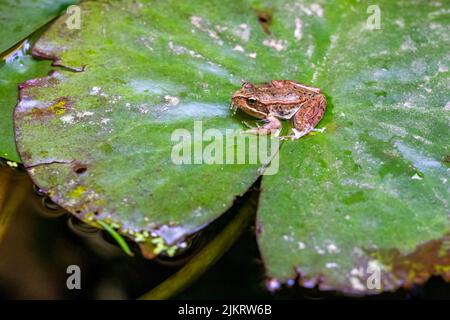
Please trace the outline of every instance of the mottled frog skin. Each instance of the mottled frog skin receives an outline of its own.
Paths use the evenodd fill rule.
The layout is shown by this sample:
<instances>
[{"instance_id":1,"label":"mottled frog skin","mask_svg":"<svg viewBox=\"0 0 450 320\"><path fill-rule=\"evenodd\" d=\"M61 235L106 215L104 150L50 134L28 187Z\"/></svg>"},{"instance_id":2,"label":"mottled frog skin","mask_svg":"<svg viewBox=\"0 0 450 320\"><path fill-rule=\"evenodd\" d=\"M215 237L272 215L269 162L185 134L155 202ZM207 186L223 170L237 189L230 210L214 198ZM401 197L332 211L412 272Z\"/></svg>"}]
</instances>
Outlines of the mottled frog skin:
<instances>
[{"instance_id":1,"label":"mottled frog skin","mask_svg":"<svg viewBox=\"0 0 450 320\"><path fill-rule=\"evenodd\" d=\"M281 124L280 119L292 121L294 126L293 133L289 138L297 139L307 134L315 128L323 116L326 109L326 99L319 89L289 80L273 80L270 82L256 85L248 82L244 83L241 89L235 92L232 97L231 109L235 112L240 109L249 115L262 120L266 123L262 126L248 130L245 132L261 135L277 132L281 129Z\"/></svg>"}]
</instances>

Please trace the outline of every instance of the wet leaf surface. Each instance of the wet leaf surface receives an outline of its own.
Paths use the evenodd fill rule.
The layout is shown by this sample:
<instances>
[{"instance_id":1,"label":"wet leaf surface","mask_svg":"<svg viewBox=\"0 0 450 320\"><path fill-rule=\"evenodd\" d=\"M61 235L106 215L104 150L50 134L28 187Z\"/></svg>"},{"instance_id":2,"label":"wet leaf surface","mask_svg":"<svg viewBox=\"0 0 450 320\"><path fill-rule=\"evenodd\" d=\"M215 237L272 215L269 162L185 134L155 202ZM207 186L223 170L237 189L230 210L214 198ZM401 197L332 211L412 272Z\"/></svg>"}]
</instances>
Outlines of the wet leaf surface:
<instances>
[{"instance_id":1,"label":"wet leaf surface","mask_svg":"<svg viewBox=\"0 0 450 320\"><path fill-rule=\"evenodd\" d=\"M321 87L328 98L328 111L320 126L326 130L282 145L279 174L263 178L258 219L259 244L272 289L280 281L289 283L300 274L300 284L356 294L375 292L366 286L366 279L380 267L382 290L390 290L424 280L432 273L448 276L448 255L445 237L449 230L447 172L448 144L446 140L448 129L448 6L439 2L403 1L396 4L381 0L381 30L367 30L368 3L333 3L297 1L198 1L188 2L109 1L87 2L82 5L83 27L79 30L68 30L60 18L35 47L35 55L53 59L55 64L69 67L49 77L30 81L23 87L20 105L16 109L17 138L22 159L36 183L49 192L53 200L85 220L104 219L137 240L142 238L142 230L152 231L172 242L199 229L224 212L257 178L257 166L175 166L171 160L171 133L180 127L192 131L194 120L203 120L203 128L241 128L245 116L231 117L228 108L231 93L240 86L240 81L262 82L274 79L291 79Z\"/></svg>"},{"instance_id":2,"label":"wet leaf surface","mask_svg":"<svg viewBox=\"0 0 450 320\"><path fill-rule=\"evenodd\" d=\"M2 0L0 3L0 53L14 46L15 44L24 39L57 16L61 11L71 4L75 3L78 1L68 0L36 0L32 1L22 0Z\"/></svg>"},{"instance_id":3,"label":"wet leaf surface","mask_svg":"<svg viewBox=\"0 0 450 320\"><path fill-rule=\"evenodd\" d=\"M27 50L23 47L13 54L9 56L7 60L0 63L4 64L0 68L0 153L0 157L11 161L20 162L19 156L17 153L14 137L13 120L13 111L18 99L18 88L19 84L31 78L41 77L46 75L51 69L49 61L38 61L26 54Z\"/></svg>"},{"instance_id":4,"label":"wet leaf surface","mask_svg":"<svg viewBox=\"0 0 450 320\"><path fill-rule=\"evenodd\" d=\"M318 286L323 289L334 289L352 294L366 294L421 283L434 273L450 280L449 212L448 165L444 159L448 153L449 71L449 5L442 2L401 1L397 3L384 1L379 4L381 11L381 29L371 31L366 28L366 4L352 4L340 17L340 22L330 32L329 36L332 41L317 67L314 82L326 92L330 106L322 125L326 130L295 142L285 143L282 148L279 174L263 178L258 220L260 231L260 247L269 277L289 283L298 276L301 284L308 287ZM324 5L324 21L332 19L336 11ZM377 272L381 275L379 289L375 278ZM311 29L305 23L304 32L309 35ZM277 286L277 280L268 283L272 288Z\"/></svg>"},{"instance_id":5,"label":"wet leaf surface","mask_svg":"<svg viewBox=\"0 0 450 320\"><path fill-rule=\"evenodd\" d=\"M84 2L82 6L83 27L79 30L67 29L64 24L66 17L59 19L39 41L33 49L35 56L53 58L54 64L68 67L47 77L28 81L22 86L20 103L16 109L16 133L21 157L36 184L48 192L54 201L86 221L102 220L139 242L149 240L152 232L170 244L198 230L223 213L231 206L235 197L244 193L258 177L260 165L210 165L204 164L176 165L172 156L177 141L172 141L173 130L184 129L192 138L193 149L204 146L205 153L208 142L202 142L193 131L195 126L202 126L203 132L210 128L219 132L219 137L224 140L230 136L224 129L242 129L241 118L230 116L229 107L231 93L241 86L242 65L249 64L249 69L255 65L254 59L233 50L234 44L243 41L231 31L240 25L232 21L223 26L229 28L221 40L214 28L223 22L220 18L223 8L218 1L206 7L200 1L188 6L177 1L152 4L132 1ZM240 22L251 21L258 37L265 37L255 18L242 13L235 18ZM224 149L228 154L237 148L233 142ZM236 12L237 2L229 11Z\"/></svg>"}]
</instances>

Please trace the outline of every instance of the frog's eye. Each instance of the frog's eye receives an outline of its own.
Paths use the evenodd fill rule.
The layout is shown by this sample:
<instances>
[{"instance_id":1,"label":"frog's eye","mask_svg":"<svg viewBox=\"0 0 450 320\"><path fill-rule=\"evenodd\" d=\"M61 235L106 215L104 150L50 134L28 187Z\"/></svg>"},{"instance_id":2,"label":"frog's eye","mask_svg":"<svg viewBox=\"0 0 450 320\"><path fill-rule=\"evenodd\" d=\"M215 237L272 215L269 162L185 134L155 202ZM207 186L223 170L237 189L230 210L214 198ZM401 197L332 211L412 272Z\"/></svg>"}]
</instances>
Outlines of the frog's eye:
<instances>
[{"instance_id":1,"label":"frog's eye","mask_svg":"<svg viewBox=\"0 0 450 320\"><path fill-rule=\"evenodd\" d=\"M257 100L253 97L249 97L248 99L247 97L247 102L249 105L253 105L255 104Z\"/></svg>"}]
</instances>

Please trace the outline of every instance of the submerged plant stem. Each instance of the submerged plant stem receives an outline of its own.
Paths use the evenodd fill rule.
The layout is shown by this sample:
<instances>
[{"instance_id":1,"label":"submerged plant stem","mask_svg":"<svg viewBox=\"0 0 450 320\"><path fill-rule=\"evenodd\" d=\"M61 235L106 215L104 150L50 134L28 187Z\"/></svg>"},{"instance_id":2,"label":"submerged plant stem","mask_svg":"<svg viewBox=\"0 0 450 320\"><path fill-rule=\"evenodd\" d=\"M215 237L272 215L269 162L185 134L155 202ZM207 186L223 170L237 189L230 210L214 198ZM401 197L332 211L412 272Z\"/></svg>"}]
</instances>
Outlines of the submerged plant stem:
<instances>
[{"instance_id":1,"label":"submerged plant stem","mask_svg":"<svg viewBox=\"0 0 450 320\"><path fill-rule=\"evenodd\" d=\"M256 206L256 196L253 194L241 208L238 213L218 235L180 270L159 285L140 297L139 300L156 300L167 299L174 296L192 283L220 259L240 236L254 219Z\"/></svg>"}]
</instances>

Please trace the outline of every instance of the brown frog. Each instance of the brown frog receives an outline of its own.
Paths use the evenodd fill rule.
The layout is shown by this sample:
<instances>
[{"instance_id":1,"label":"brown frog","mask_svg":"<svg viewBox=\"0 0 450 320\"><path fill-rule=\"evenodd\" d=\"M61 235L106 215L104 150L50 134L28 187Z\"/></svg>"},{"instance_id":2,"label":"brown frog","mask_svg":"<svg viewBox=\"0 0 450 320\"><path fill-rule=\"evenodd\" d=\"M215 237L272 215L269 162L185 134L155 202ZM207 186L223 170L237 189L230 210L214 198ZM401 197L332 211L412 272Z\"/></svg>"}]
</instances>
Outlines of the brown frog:
<instances>
[{"instance_id":1,"label":"brown frog","mask_svg":"<svg viewBox=\"0 0 450 320\"><path fill-rule=\"evenodd\" d=\"M247 82L243 84L242 88L234 93L232 97L231 109L235 112L239 109L252 116L262 120L266 123L262 126L248 130L245 132L261 135L274 133L278 133L281 128L281 123L278 119L292 120L294 125L292 139L297 139L311 132L321 119L326 109L326 99L319 89L288 80L272 80L271 82L262 84L255 85Z\"/></svg>"}]
</instances>

